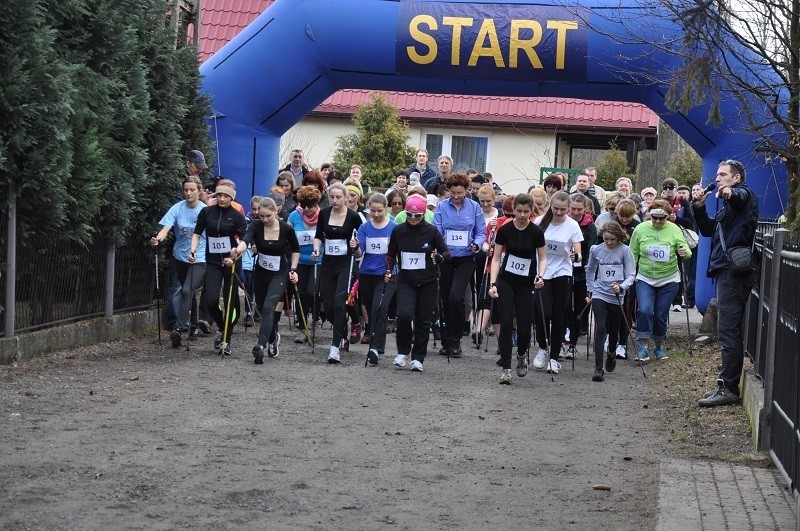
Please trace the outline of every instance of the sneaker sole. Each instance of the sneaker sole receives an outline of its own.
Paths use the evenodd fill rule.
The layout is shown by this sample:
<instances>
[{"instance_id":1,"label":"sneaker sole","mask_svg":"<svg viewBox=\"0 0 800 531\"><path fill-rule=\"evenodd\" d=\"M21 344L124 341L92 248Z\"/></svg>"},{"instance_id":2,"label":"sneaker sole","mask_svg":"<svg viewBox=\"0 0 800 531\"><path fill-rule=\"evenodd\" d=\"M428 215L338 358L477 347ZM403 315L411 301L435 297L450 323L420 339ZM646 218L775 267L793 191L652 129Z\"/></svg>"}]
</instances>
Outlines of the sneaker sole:
<instances>
[{"instance_id":1,"label":"sneaker sole","mask_svg":"<svg viewBox=\"0 0 800 531\"><path fill-rule=\"evenodd\" d=\"M415 368L415 367L410 369L411 372L423 372L423 369L421 368Z\"/></svg>"},{"instance_id":2,"label":"sneaker sole","mask_svg":"<svg viewBox=\"0 0 800 531\"><path fill-rule=\"evenodd\" d=\"M327 361L328 364L339 364L340 362L340 360L337 360L332 358L328 358Z\"/></svg>"},{"instance_id":3,"label":"sneaker sole","mask_svg":"<svg viewBox=\"0 0 800 531\"><path fill-rule=\"evenodd\" d=\"M597 376L593 375L592 380L592 381L596 382L600 382L604 381L604 377L602 376Z\"/></svg>"},{"instance_id":4,"label":"sneaker sole","mask_svg":"<svg viewBox=\"0 0 800 531\"><path fill-rule=\"evenodd\" d=\"M377 365L379 361L379 359L377 355L370 351L367 356L368 362L373 365Z\"/></svg>"},{"instance_id":5,"label":"sneaker sole","mask_svg":"<svg viewBox=\"0 0 800 531\"><path fill-rule=\"evenodd\" d=\"M212 333L212 329L209 323L208 322L203 320L199 320L197 324L197 326L201 331L202 333L207 334L207 335Z\"/></svg>"},{"instance_id":6,"label":"sneaker sole","mask_svg":"<svg viewBox=\"0 0 800 531\"><path fill-rule=\"evenodd\" d=\"M506 380L505 379L501 379L499 382L500 385L511 385L511 381L510 379Z\"/></svg>"}]
</instances>

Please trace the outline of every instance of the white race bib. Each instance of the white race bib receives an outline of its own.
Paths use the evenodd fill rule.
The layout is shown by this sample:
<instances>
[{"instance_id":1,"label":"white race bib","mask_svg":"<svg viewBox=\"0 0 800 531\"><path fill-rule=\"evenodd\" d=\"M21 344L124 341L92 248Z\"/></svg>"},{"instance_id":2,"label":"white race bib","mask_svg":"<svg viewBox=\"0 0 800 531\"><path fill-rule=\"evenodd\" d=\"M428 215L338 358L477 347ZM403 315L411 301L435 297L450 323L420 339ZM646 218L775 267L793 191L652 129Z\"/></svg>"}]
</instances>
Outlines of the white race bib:
<instances>
[{"instance_id":1,"label":"white race bib","mask_svg":"<svg viewBox=\"0 0 800 531\"><path fill-rule=\"evenodd\" d=\"M267 255L259 253L257 261L260 267L267 270L272 271L277 271L280 269L281 261L281 256Z\"/></svg>"},{"instance_id":2,"label":"white race bib","mask_svg":"<svg viewBox=\"0 0 800 531\"><path fill-rule=\"evenodd\" d=\"M207 239L210 252L218 254L229 254L231 251L230 237L210 237L210 235Z\"/></svg>"},{"instance_id":3,"label":"white race bib","mask_svg":"<svg viewBox=\"0 0 800 531\"><path fill-rule=\"evenodd\" d=\"M466 247L470 244L468 231L462 231L446 230L446 245L454 247Z\"/></svg>"},{"instance_id":4,"label":"white race bib","mask_svg":"<svg viewBox=\"0 0 800 531\"><path fill-rule=\"evenodd\" d=\"M325 245L325 254L332 256L342 256L347 254L347 243L345 239L338 239L336 240L326 240Z\"/></svg>"},{"instance_id":5,"label":"white race bib","mask_svg":"<svg viewBox=\"0 0 800 531\"><path fill-rule=\"evenodd\" d=\"M565 244L566 243L552 240L546 240L546 254L551 256L558 257L563 257L566 253L565 248Z\"/></svg>"},{"instance_id":6,"label":"white race bib","mask_svg":"<svg viewBox=\"0 0 800 531\"><path fill-rule=\"evenodd\" d=\"M296 235L298 242L300 246L313 244L313 240L316 232L315 230L310 230L308 231L296 231Z\"/></svg>"},{"instance_id":7,"label":"white race bib","mask_svg":"<svg viewBox=\"0 0 800 531\"><path fill-rule=\"evenodd\" d=\"M666 245L655 245L647 247L647 255L649 259L655 262L668 262L670 258L670 246Z\"/></svg>"},{"instance_id":8,"label":"white race bib","mask_svg":"<svg viewBox=\"0 0 800 531\"><path fill-rule=\"evenodd\" d=\"M624 280L623 266L619 264L601 264L598 268L598 279L602 281L620 281Z\"/></svg>"},{"instance_id":9,"label":"white race bib","mask_svg":"<svg viewBox=\"0 0 800 531\"><path fill-rule=\"evenodd\" d=\"M530 268L532 260L518 257L508 253L505 270L513 274L523 276L529 276Z\"/></svg>"},{"instance_id":10,"label":"white race bib","mask_svg":"<svg viewBox=\"0 0 800 531\"><path fill-rule=\"evenodd\" d=\"M419 270L425 268L425 253L401 252L401 269L408 270Z\"/></svg>"},{"instance_id":11,"label":"white race bib","mask_svg":"<svg viewBox=\"0 0 800 531\"><path fill-rule=\"evenodd\" d=\"M367 237L365 247L365 252L369 254L386 254L388 251L389 237L381 237L373 238Z\"/></svg>"}]
</instances>

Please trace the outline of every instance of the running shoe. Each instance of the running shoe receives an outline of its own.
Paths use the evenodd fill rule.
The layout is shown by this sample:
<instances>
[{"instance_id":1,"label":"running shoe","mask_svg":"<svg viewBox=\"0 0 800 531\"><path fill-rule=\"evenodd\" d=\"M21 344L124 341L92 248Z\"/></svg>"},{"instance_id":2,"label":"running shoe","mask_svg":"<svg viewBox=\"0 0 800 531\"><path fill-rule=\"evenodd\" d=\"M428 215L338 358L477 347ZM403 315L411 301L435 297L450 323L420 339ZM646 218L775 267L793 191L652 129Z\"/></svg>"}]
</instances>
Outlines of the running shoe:
<instances>
[{"instance_id":1,"label":"running shoe","mask_svg":"<svg viewBox=\"0 0 800 531\"><path fill-rule=\"evenodd\" d=\"M222 332L217 331L215 335L213 342L213 346L215 350L219 350L223 342L222 337Z\"/></svg>"},{"instance_id":2,"label":"running shoe","mask_svg":"<svg viewBox=\"0 0 800 531\"><path fill-rule=\"evenodd\" d=\"M210 325L207 321L201 319L197 321L197 326L204 335L209 335L212 333L212 329Z\"/></svg>"},{"instance_id":3,"label":"running shoe","mask_svg":"<svg viewBox=\"0 0 800 531\"><path fill-rule=\"evenodd\" d=\"M176 328L171 332L170 337L172 344L172 348L179 348L181 345L181 332L180 330Z\"/></svg>"},{"instance_id":4,"label":"running shoe","mask_svg":"<svg viewBox=\"0 0 800 531\"><path fill-rule=\"evenodd\" d=\"M510 385L511 383L512 378L511 371L510 369L504 369L501 376L499 380L499 384L506 385Z\"/></svg>"},{"instance_id":5,"label":"running shoe","mask_svg":"<svg viewBox=\"0 0 800 531\"><path fill-rule=\"evenodd\" d=\"M462 356L463 352L459 343L454 348L450 350L450 356L457 358L459 358Z\"/></svg>"},{"instance_id":6,"label":"running shoe","mask_svg":"<svg viewBox=\"0 0 800 531\"><path fill-rule=\"evenodd\" d=\"M654 354L657 360L662 361L669 359L662 347L656 347L654 351Z\"/></svg>"},{"instance_id":7,"label":"running shoe","mask_svg":"<svg viewBox=\"0 0 800 531\"><path fill-rule=\"evenodd\" d=\"M617 359L621 359L626 360L627 358L627 353L626 346L624 345L617 345L615 355Z\"/></svg>"},{"instance_id":8,"label":"running shoe","mask_svg":"<svg viewBox=\"0 0 800 531\"><path fill-rule=\"evenodd\" d=\"M547 350L540 348L537 353L533 362L534 369L541 370L545 368L547 354L548 354Z\"/></svg>"},{"instance_id":9,"label":"running shoe","mask_svg":"<svg viewBox=\"0 0 800 531\"><path fill-rule=\"evenodd\" d=\"M361 322L351 323L351 327L349 337L349 343L354 344L358 343L361 338Z\"/></svg>"},{"instance_id":10,"label":"running shoe","mask_svg":"<svg viewBox=\"0 0 800 531\"><path fill-rule=\"evenodd\" d=\"M408 355L399 354L394 358L393 363L393 365L397 366L402 368L406 366Z\"/></svg>"},{"instance_id":11,"label":"running shoe","mask_svg":"<svg viewBox=\"0 0 800 531\"><path fill-rule=\"evenodd\" d=\"M273 358L277 357L279 353L279 347L281 339L281 334L276 332L276 338L274 342L269 344L268 353L268 357Z\"/></svg>"},{"instance_id":12,"label":"running shoe","mask_svg":"<svg viewBox=\"0 0 800 531\"><path fill-rule=\"evenodd\" d=\"M414 372L423 372L423 363L418 360L413 360L411 364L410 370Z\"/></svg>"},{"instance_id":13,"label":"running shoe","mask_svg":"<svg viewBox=\"0 0 800 531\"><path fill-rule=\"evenodd\" d=\"M546 372L552 374L558 374L561 368L561 364L557 361L553 359L550 359L549 367L548 368Z\"/></svg>"},{"instance_id":14,"label":"running shoe","mask_svg":"<svg viewBox=\"0 0 800 531\"><path fill-rule=\"evenodd\" d=\"M645 346L639 346L637 350L636 355L637 360L641 362L645 362L650 360L647 349Z\"/></svg>"},{"instance_id":15,"label":"running shoe","mask_svg":"<svg viewBox=\"0 0 800 531\"><path fill-rule=\"evenodd\" d=\"M254 326L254 322L253 317L250 313L247 313L244 320L243 325L245 328Z\"/></svg>"},{"instance_id":16,"label":"running shoe","mask_svg":"<svg viewBox=\"0 0 800 531\"><path fill-rule=\"evenodd\" d=\"M331 346L327 360L329 364L337 364L341 362L340 352L338 348L334 346Z\"/></svg>"},{"instance_id":17,"label":"running shoe","mask_svg":"<svg viewBox=\"0 0 800 531\"><path fill-rule=\"evenodd\" d=\"M592 377L592 381L597 382L601 382L604 380L604 376L603 369L599 367L595 369Z\"/></svg>"},{"instance_id":18,"label":"running shoe","mask_svg":"<svg viewBox=\"0 0 800 531\"><path fill-rule=\"evenodd\" d=\"M254 364L263 364L264 350L264 346L256 344L258 345L254 346L252 351L254 358Z\"/></svg>"},{"instance_id":19,"label":"running shoe","mask_svg":"<svg viewBox=\"0 0 800 531\"><path fill-rule=\"evenodd\" d=\"M377 349L369 349L367 356L368 362L373 365L377 365L379 361L379 357L380 357L378 352Z\"/></svg>"},{"instance_id":20,"label":"running shoe","mask_svg":"<svg viewBox=\"0 0 800 531\"><path fill-rule=\"evenodd\" d=\"M304 330L303 332L297 335L294 340L295 343L300 344L307 342L307 336Z\"/></svg>"},{"instance_id":21,"label":"running shoe","mask_svg":"<svg viewBox=\"0 0 800 531\"><path fill-rule=\"evenodd\" d=\"M518 377L523 377L527 375L528 369L528 363L526 355L517 355L517 363L516 372Z\"/></svg>"},{"instance_id":22,"label":"running shoe","mask_svg":"<svg viewBox=\"0 0 800 531\"><path fill-rule=\"evenodd\" d=\"M360 342L362 344L368 345L371 343L372 335L368 333L365 333L361 339Z\"/></svg>"},{"instance_id":23,"label":"running shoe","mask_svg":"<svg viewBox=\"0 0 800 531\"><path fill-rule=\"evenodd\" d=\"M677 304L673 304L675 305L672 305L672 311L675 312L681 312L682 310L682 309L681 305Z\"/></svg>"},{"instance_id":24,"label":"running shoe","mask_svg":"<svg viewBox=\"0 0 800 531\"><path fill-rule=\"evenodd\" d=\"M569 345L564 355L564 358L569 360L576 359L576 349L574 345Z\"/></svg>"}]
</instances>

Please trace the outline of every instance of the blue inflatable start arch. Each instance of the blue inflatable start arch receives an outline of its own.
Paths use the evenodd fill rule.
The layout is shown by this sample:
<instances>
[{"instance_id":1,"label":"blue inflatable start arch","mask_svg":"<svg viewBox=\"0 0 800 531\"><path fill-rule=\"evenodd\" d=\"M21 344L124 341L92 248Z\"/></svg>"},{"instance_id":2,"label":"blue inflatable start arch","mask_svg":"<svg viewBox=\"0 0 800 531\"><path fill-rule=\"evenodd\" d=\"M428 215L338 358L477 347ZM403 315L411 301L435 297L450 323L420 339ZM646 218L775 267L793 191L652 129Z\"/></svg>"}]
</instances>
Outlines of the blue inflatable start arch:
<instances>
[{"instance_id":1,"label":"blue inflatable start arch","mask_svg":"<svg viewBox=\"0 0 800 531\"><path fill-rule=\"evenodd\" d=\"M235 180L242 197L265 192L274 182L278 166L280 136L334 92L346 88L458 94L531 97L544 96L635 102L649 106L702 156L704 184L713 181L719 161L732 158L744 162L748 183L761 198L761 216L778 216L781 212L780 196L787 189L785 168L757 153L757 137L741 132L749 129L734 97L722 104L722 127L707 124L707 108L701 106L686 114L671 112L665 105L666 86L651 80L668 78L669 71L678 67L682 59L668 52L670 43L680 41L681 30L653 11L653 6L635 1L609 2L539 3L510 0L488 2L377 0L278 0L201 67L204 91L212 97L212 129L222 174ZM714 293L710 281L702 282L709 246L704 241L699 248L696 304L703 311ZM629 23L648 37L652 45L621 44L635 42Z\"/></svg>"}]
</instances>

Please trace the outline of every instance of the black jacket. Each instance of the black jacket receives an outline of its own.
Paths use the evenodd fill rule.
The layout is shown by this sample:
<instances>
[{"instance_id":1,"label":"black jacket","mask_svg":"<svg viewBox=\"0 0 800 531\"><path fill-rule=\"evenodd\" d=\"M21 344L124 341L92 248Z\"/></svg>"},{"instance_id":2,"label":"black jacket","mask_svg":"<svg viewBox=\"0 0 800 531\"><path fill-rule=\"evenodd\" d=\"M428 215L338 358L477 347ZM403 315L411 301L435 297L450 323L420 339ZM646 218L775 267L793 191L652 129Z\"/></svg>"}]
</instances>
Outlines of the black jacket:
<instances>
[{"instance_id":1,"label":"black jacket","mask_svg":"<svg viewBox=\"0 0 800 531\"><path fill-rule=\"evenodd\" d=\"M725 237L725 244L728 249L738 246L750 247L754 241L759 214L758 198L754 192L749 189L744 182L731 186L731 198L723 202L723 207L717 211L715 218L709 218L706 206L710 196L704 204L694 204L694 219L700 233L704 236L712 238L712 244L707 271L707 277L715 277L717 272L728 267L726 254L723 250L720 241L720 234L716 224L720 224Z\"/></svg>"},{"instance_id":2,"label":"black jacket","mask_svg":"<svg viewBox=\"0 0 800 531\"><path fill-rule=\"evenodd\" d=\"M443 260L449 260L451 255L441 235L433 225L423 220L418 225L412 225L406 222L397 225L392 232L386 257L387 270L391 270L400 257L402 252L424 253L425 259L425 269L412 269L404 270L400 266L397 278L402 282L418 287L436 281L438 273L437 266L431 258L432 251L436 250L438 254L442 255Z\"/></svg>"},{"instance_id":3,"label":"black jacket","mask_svg":"<svg viewBox=\"0 0 800 531\"><path fill-rule=\"evenodd\" d=\"M419 182L424 186L427 182L429 180L437 175L437 173L434 168L427 164L424 172L419 172L415 164L407 169L409 176L414 172L420 173L420 177Z\"/></svg>"}]
</instances>

